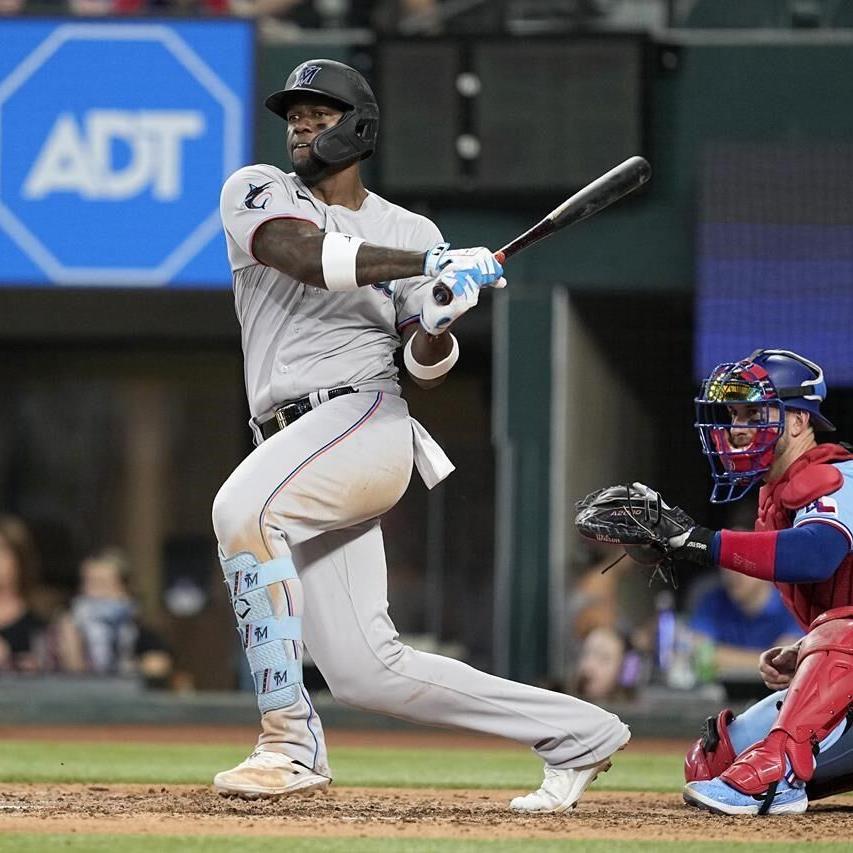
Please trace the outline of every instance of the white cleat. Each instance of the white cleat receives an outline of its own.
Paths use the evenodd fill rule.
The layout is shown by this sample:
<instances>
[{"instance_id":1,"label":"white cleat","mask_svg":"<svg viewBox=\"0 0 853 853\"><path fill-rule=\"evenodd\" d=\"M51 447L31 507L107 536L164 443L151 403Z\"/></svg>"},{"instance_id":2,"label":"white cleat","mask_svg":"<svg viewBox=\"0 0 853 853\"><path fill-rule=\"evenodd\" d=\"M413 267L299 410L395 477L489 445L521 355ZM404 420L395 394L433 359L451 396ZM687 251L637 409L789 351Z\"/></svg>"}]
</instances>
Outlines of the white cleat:
<instances>
[{"instance_id":1,"label":"white cleat","mask_svg":"<svg viewBox=\"0 0 853 853\"><path fill-rule=\"evenodd\" d=\"M276 797L298 793L303 794L325 790L329 786L331 779L316 773L312 770L280 753L256 749L248 758L234 768L216 774L213 781L215 790L222 796L252 799Z\"/></svg>"},{"instance_id":2,"label":"white cleat","mask_svg":"<svg viewBox=\"0 0 853 853\"><path fill-rule=\"evenodd\" d=\"M597 778L600 773L608 771L612 765L609 758L591 767L580 769L560 769L545 765L544 780L541 787L536 791L527 795L514 798L510 804L511 810L522 813L561 813L574 808L589 785Z\"/></svg>"}]
</instances>

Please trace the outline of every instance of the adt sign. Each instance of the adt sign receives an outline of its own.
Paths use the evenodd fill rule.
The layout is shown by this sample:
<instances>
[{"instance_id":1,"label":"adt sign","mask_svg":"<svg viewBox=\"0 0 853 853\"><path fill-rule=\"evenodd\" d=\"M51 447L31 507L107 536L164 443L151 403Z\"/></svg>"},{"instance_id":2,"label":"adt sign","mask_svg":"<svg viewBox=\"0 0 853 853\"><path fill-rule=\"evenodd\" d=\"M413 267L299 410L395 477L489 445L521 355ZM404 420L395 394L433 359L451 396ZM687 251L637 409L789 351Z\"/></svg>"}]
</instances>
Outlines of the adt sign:
<instances>
[{"instance_id":1,"label":"adt sign","mask_svg":"<svg viewBox=\"0 0 853 853\"><path fill-rule=\"evenodd\" d=\"M228 286L230 279L218 211L219 190L225 178L248 159L248 118L254 62L252 26L240 21L176 23L8 21L0 23L0 196L0 282L7 284L48 284L132 286Z\"/></svg>"}]
</instances>

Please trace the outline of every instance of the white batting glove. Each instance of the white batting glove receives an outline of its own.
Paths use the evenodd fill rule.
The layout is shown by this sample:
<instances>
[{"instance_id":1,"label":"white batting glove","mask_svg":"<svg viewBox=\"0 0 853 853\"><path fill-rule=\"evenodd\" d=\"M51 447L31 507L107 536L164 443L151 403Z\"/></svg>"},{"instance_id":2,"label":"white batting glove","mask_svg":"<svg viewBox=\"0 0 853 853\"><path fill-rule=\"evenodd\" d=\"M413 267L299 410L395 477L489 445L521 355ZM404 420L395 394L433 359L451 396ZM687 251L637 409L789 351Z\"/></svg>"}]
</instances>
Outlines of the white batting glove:
<instances>
[{"instance_id":1,"label":"white batting glove","mask_svg":"<svg viewBox=\"0 0 853 853\"><path fill-rule=\"evenodd\" d=\"M487 286L501 288L506 286L506 280L502 277L503 269L490 249L481 247L451 250L448 243L441 243L425 254L424 275L431 277L438 277L450 267L460 270L470 271L477 279L480 287Z\"/></svg>"},{"instance_id":2,"label":"white batting glove","mask_svg":"<svg viewBox=\"0 0 853 853\"><path fill-rule=\"evenodd\" d=\"M476 270L458 270L448 269L433 281L428 288L420 313L420 325L428 334L436 336L446 331L450 324L477 304L481 286L475 277ZM437 302L434 295L434 287L439 284L443 285L452 292L453 297L449 304L443 305Z\"/></svg>"},{"instance_id":3,"label":"white batting glove","mask_svg":"<svg viewBox=\"0 0 853 853\"><path fill-rule=\"evenodd\" d=\"M449 263L449 259L445 259L450 249L450 244L446 242L438 244L425 253L423 275L431 278L435 278L439 276L444 266Z\"/></svg>"}]
</instances>

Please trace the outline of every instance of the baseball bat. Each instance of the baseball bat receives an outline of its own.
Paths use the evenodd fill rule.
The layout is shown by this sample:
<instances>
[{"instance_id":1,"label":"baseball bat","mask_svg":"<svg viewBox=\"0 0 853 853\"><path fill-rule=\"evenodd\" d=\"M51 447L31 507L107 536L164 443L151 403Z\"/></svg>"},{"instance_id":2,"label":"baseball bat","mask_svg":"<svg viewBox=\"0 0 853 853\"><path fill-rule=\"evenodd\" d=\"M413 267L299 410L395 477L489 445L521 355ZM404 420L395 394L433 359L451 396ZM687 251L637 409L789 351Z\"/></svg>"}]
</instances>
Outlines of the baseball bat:
<instances>
[{"instance_id":1,"label":"baseball bat","mask_svg":"<svg viewBox=\"0 0 853 853\"><path fill-rule=\"evenodd\" d=\"M642 156L633 156L610 170L571 196L532 227L516 237L496 252L495 257L502 264L511 257L568 226L593 216L624 196L632 192L649 180L651 173L651 166ZM453 298L450 290L445 284L436 284L432 293L438 304L447 305Z\"/></svg>"}]
</instances>

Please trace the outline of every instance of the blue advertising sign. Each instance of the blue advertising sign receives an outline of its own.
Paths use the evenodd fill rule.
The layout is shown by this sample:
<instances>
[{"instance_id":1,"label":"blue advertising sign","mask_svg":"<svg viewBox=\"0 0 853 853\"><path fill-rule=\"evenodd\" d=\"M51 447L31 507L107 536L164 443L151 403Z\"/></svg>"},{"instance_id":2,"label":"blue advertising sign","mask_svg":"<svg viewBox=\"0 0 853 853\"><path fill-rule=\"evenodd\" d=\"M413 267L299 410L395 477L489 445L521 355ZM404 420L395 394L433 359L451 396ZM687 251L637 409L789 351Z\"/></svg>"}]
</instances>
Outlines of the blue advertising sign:
<instances>
[{"instance_id":1,"label":"blue advertising sign","mask_svg":"<svg viewBox=\"0 0 853 853\"><path fill-rule=\"evenodd\" d=\"M224 179L248 160L254 55L252 25L243 21L162 22L79 22L42 20L0 21L0 266L0 283L8 285L141 286L207 287L231 285L218 211L219 192Z\"/></svg>"}]
</instances>

